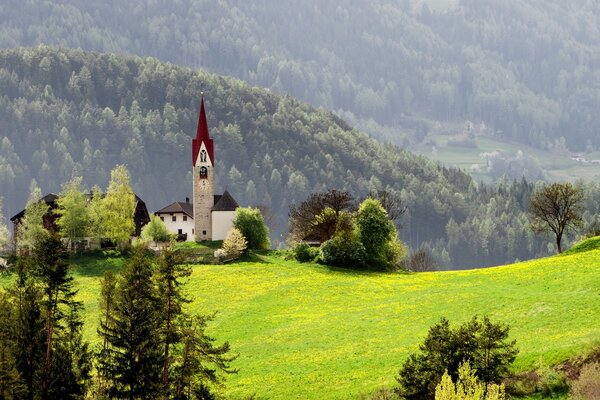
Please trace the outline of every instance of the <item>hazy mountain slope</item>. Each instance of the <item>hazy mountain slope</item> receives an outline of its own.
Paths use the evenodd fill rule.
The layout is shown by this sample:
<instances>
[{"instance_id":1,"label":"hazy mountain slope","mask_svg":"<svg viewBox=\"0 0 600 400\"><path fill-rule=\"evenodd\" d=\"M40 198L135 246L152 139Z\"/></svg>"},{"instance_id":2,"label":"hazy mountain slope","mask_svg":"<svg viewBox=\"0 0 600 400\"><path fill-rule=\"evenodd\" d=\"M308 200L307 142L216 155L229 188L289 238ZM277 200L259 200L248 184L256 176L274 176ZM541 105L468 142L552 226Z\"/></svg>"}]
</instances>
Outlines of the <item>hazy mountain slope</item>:
<instances>
[{"instance_id":1,"label":"hazy mountain slope","mask_svg":"<svg viewBox=\"0 0 600 400\"><path fill-rule=\"evenodd\" d=\"M600 127L599 105L600 91L600 12L594 0L559 1L523 0L398 2L389 0L324 2L313 0L296 3L261 0L194 1L190 0L91 3L83 0L67 0L62 2L9 0L0 5L0 48L45 43L103 51L120 51L151 56L185 65L198 66L292 95L317 105L343 112L356 123L381 137L403 144L417 143L427 131L435 128L432 121L483 122L491 129L486 133L545 147L564 136L569 147L576 150L598 148L600 140L596 133Z\"/></svg>"}]
</instances>

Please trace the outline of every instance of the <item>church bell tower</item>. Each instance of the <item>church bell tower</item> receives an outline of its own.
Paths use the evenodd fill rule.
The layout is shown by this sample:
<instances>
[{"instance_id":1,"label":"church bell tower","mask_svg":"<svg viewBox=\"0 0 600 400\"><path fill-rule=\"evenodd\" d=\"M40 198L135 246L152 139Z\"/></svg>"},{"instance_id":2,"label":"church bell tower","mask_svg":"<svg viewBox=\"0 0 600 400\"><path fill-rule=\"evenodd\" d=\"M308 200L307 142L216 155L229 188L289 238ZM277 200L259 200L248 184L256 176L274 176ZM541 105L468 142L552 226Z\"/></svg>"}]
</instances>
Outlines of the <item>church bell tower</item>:
<instances>
[{"instance_id":1,"label":"church bell tower","mask_svg":"<svg viewBox=\"0 0 600 400\"><path fill-rule=\"evenodd\" d=\"M202 95L199 118L196 137L192 140L193 192L193 196L194 232L196 241L212 240L212 230L211 211L214 204L214 154L213 141L209 135L203 97Z\"/></svg>"}]
</instances>

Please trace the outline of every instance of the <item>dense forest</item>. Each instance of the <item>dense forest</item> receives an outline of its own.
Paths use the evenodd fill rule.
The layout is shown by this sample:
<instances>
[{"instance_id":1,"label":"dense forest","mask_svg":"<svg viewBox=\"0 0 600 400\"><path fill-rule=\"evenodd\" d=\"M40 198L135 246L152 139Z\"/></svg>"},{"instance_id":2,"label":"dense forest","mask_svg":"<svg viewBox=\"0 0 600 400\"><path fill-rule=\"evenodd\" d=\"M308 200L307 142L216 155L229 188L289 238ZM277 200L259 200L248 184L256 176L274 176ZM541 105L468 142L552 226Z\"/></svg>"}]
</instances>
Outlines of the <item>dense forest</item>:
<instances>
[{"instance_id":1,"label":"dense forest","mask_svg":"<svg viewBox=\"0 0 600 400\"><path fill-rule=\"evenodd\" d=\"M496 137L516 140L545 149L563 142L573 151L597 149L600 144L600 116L597 112L600 95L600 15L594 0L531 0L391 1L387 0L326 2L311 0L291 5L287 2L230 0L215 1L164 1L146 0L135 2L105 1L100 4L79 0L67 0L59 2L9 0L0 5L0 47L32 46L41 43L106 52L125 52L194 67L201 67L222 75L228 75L333 110L379 138L406 146L418 143L434 124L447 121L485 123Z\"/></svg>"},{"instance_id":2,"label":"dense forest","mask_svg":"<svg viewBox=\"0 0 600 400\"><path fill-rule=\"evenodd\" d=\"M371 191L386 189L401 195L409 209L402 220L401 238L414 248L428 247L444 266L471 267L501 263L549 253L548 240L534 236L529 230L525 211L534 185L525 181L502 181L496 186L477 185L465 172L447 168L394 146L383 145L352 129L335 115L300 102L290 97L251 87L240 81L142 58L39 47L0 51L0 196L4 197L5 211L9 216L24 208L32 178L47 192L58 192L62 184L76 174L82 175L88 188L95 184L105 186L112 168L118 163L128 164L135 192L145 200L151 212L173 201L191 197L191 139L196 130L200 92L204 89L210 131L216 142L216 174L219 191L227 187L241 205L263 204L268 206L275 216L272 226L274 246L285 239L289 205L303 200L312 192L336 188L349 190L357 199ZM600 207L600 187L586 184L588 195L586 220L591 224Z\"/></svg>"}]
</instances>

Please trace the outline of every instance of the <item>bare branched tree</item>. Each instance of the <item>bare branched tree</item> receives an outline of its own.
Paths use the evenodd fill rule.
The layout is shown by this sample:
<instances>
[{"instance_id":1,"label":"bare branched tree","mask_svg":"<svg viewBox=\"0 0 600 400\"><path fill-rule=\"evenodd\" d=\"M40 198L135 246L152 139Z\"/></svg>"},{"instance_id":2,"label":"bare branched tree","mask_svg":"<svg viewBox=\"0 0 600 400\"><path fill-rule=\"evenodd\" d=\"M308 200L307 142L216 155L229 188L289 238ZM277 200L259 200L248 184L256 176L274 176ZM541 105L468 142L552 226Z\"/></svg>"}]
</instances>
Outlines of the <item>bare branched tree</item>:
<instances>
[{"instance_id":1,"label":"bare branched tree","mask_svg":"<svg viewBox=\"0 0 600 400\"><path fill-rule=\"evenodd\" d=\"M531 221L531 229L537 233L552 233L555 237L558 254L562 252L561 244L563 237L569 230L582 228L583 224L583 220L581 215L583 210L584 194L582 190L569 183L556 183L546 186L534 193L531 199L529 210Z\"/></svg>"},{"instance_id":2,"label":"bare branched tree","mask_svg":"<svg viewBox=\"0 0 600 400\"><path fill-rule=\"evenodd\" d=\"M409 262L409 269L414 272L420 272L437 271L438 267L437 262L427 249L423 248L419 248L418 250L411 255Z\"/></svg>"},{"instance_id":3,"label":"bare branched tree","mask_svg":"<svg viewBox=\"0 0 600 400\"><path fill-rule=\"evenodd\" d=\"M371 191L368 197L378 200L387 212L388 218L392 221L399 227L401 227L400 220L407 210L407 208L404 204L399 194L385 190L379 191Z\"/></svg>"}]
</instances>

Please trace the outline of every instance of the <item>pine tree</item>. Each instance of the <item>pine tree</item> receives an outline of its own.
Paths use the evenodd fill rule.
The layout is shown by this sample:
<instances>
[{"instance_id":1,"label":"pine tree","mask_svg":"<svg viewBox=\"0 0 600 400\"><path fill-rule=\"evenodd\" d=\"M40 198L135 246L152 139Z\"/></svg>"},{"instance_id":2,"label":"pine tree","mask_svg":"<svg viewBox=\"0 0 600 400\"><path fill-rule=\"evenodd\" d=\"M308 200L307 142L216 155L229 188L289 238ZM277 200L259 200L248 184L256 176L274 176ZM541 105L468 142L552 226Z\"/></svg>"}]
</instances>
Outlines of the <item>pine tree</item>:
<instances>
[{"instance_id":1,"label":"pine tree","mask_svg":"<svg viewBox=\"0 0 600 400\"><path fill-rule=\"evenodd\" d=\"M160 305L152 277L153 267L143 248L136 247L116 287L112 311L104 316L105 320L101 321L99 332L100 338L106 342L106 349L97 366L99 375L107 379L107 390L110 396L119 398L140 399L159 398L161 389L161 374L164 363L160 337L156 334L161 330L161 314L159 310Z\"/></svg>"}]
</instances>

